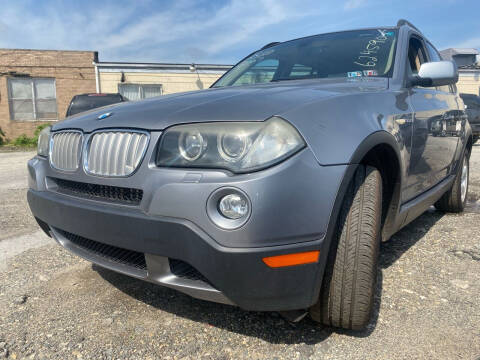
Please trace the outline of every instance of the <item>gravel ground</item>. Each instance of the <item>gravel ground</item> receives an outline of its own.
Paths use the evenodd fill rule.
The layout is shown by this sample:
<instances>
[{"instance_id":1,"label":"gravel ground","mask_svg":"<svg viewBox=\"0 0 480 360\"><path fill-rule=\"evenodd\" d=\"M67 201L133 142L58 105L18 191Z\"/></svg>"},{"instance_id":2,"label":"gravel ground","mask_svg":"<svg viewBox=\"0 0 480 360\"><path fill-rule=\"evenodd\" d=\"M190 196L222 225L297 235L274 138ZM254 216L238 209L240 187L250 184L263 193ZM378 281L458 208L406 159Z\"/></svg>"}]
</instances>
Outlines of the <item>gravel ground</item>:
<instances>
[{"instance_id":1,"label":"gravel ground","mask_svg":"<svg viewBox=\"0 0 480 360\"><path fill-rule=\"evenodd\" d=\"M2 216L0 218L0 241L15 236L31 233L39 229L36 222L30 214L26 198L27 182L27 161L35 155L35 152L0 152L0 207Z\"/></svg>"},{"instance_id":2,"label":"gravel ground","mask_svg":"<svg viewBox=\"0 0 480 360\"><path fill-rule=\"evenodd\" d=\"M471 189L469 209L461 215L446 215L431 209L382 246L375 315L364 332L345 332L319 326L307 318L296 324L291 324L275 313L246 312L234 307L200 301L169 289L138 281L92 265L65 251L39 232L25 205L26 177L25 161L31 154L22 153L0 154L0 206L4 217L0 222L0 358L21 359L278 359L409 359L423 358L444 359L480 359L480 237L478 229L480 211L480 146L475 146L471 161Z\"/></svg>"}]
</instances>

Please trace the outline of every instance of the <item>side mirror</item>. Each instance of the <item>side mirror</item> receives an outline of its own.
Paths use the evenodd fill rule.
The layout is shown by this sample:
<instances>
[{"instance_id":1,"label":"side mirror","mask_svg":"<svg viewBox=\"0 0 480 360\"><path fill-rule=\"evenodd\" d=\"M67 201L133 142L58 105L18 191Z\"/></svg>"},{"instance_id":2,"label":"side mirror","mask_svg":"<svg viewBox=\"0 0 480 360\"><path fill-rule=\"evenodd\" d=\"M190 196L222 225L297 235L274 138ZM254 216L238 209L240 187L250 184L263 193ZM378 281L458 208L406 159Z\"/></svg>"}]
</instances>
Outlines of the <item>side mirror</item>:
<instances>
[{"instance_id":1,"label":"side mirror","mask_svg":"<svg viewBox=\"0 0 480 360\"><path fill-rule=\"evenodd\" d=\"M419 71L418 75L411 79L411 86L417 85L427 87L441 86L453 84L457 82L459 77L457 67L455 63L451 61L440 61L436 62L430 62L422 64Z\"/></svg>"}]
</instances>

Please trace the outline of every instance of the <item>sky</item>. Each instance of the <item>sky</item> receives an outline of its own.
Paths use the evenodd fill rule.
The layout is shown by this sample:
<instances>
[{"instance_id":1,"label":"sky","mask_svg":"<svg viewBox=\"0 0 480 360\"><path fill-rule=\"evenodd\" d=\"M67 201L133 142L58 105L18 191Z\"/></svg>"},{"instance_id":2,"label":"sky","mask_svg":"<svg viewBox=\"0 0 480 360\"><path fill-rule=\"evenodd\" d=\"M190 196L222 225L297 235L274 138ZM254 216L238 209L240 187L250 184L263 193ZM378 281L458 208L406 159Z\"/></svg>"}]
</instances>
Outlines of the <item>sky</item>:
<instances>
[{"instance_id":1,"label":"sky","mask_svg":"<svg viewBox=\"0 0 480 360\"><path fill-rule=\"evenodd\" d=\"M0 0L0 48L56 49L61 50L98 50L100 61L161 62L190 63L234 64L246 55L272 41L282 41L319 33L357 28L395 25L399 18L408 19L424 33L439 50L450 47L468 47L480 49L480 0L232 0L135 0L127 1L77 0L73 1L47 0Z\"/></svg>"}]
</instances>

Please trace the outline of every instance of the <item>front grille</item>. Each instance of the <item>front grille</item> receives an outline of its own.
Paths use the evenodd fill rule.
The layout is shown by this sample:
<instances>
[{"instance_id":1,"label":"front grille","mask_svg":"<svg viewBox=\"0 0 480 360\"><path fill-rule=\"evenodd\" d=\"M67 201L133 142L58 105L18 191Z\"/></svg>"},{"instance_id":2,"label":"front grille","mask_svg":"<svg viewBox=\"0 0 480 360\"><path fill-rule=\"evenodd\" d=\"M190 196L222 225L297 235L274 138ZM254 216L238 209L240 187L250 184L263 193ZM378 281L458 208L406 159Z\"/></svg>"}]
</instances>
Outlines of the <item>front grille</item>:
<instances>
[{"instance_id":1,"label":"front grille","mask_svg":"<svg viewBox=\"0 0 480 360\"><path fill-rule=\"evenodd\" d=\"M124 204L129 205L139 205L143 197L143 191L140 189L120 187L114 186L85 183L55 178L50 178L57 186L54 191L64 194L75 196L92 200L97 200Z\"/></svg>"},{"instance_id":2,"label":"front grille","mask_svg":"<svg viewBox=\"0 0 480 360\"><path fill-rule=\"evenodd\" d=\"M147 268L144 254L142 253L113 246L97 242L71 233L58 229L54 229L73 244L87 252L96 256L100 257L118 264L129 266L146 272Z\"/></svg>"},{"instance_id":3,"label":"front grille","mask_svg":"<svg viewBox=\"0 0 480 360\"><path fill-rule=\"evenodd\" d=\"M89 141L87 158L86 171L91 174L100 176L119 177L129 176L135 171L140 164L148 145L149 136L145 133L141 132L125 131L115 131L103 131L94 133Z\"/></svg>"},{"instance_id":4,"label":"front grille","mask_svg":"<svg viewBox=\"0 0 480 360\"><path fill-rule=\"evenodd\" d=\"M187 279L191 280L202 281L208 284L210 284L207 278L204 277L199 271L189 264L183 261L175 259L169 259L170 269L171 272L178 277Z\"/></svg>"},{"instance_id":5,"label":"front grille","mask_svg":"<svg viewBox=\"0 0 480 360\"><path fill-rule=\"evenodd\" d=\"M50 163L55 168L66 171L73 171L78 168L80 159L82 144L83 134L77 131L61 131L63 132L54 133L52 136L50 152Z\"/></svg>"}]
</instances>

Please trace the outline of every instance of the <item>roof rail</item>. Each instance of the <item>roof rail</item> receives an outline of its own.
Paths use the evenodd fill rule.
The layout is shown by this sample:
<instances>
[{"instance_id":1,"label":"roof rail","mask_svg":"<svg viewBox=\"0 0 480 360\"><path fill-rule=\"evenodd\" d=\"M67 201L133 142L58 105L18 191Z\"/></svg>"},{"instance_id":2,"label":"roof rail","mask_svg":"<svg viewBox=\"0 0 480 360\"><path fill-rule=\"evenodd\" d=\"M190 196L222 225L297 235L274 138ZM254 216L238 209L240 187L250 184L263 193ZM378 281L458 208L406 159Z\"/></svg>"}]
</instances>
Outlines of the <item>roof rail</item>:
<instances>
[{"instance_id":1,"label":"roof rail","mask_svg":"<svg viewBox=\"0 0 480 360\"><path fill-rule=\"evenodd\" d=\"M409 21L404 19L399 19L397 23L397 27L399 27L405 25L406 25L416 30L421 33L421 31L415 26L410 22Z\"/></svg>"},{"instance_id":2,"label":"roof rail","mask_svg":"<svg viewBox=\"0 0 480 360\"><path fill-rule=\"evenodd\" d=\"M279 42L272 42L270 43L269 43L262 47L260 50L263 50L276 45L281 43Z\"/></svg>"}]
</instances>

